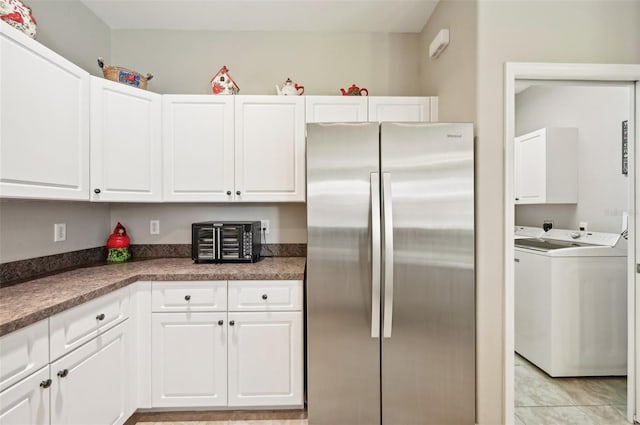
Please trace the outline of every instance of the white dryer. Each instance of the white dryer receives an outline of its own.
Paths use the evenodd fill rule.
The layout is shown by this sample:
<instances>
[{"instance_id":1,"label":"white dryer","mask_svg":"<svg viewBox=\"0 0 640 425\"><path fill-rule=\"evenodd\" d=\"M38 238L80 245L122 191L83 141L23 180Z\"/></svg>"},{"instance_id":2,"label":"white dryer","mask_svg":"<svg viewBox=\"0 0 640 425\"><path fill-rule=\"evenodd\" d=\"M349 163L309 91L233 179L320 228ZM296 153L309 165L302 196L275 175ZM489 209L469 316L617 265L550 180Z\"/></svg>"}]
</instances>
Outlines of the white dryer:
<instances>
[{"instance_id":1,"label":"white dryer","mask_svg":"<svg viewBox=\"0 0 640 425\"><path fill-rule=\"evenodd\" d=\"M568 376L610 376L627 374L627 260L626 241L617 234L551 229L540 237L515 239L515 351L553 377Z\"/></svg>"}]
</instances>

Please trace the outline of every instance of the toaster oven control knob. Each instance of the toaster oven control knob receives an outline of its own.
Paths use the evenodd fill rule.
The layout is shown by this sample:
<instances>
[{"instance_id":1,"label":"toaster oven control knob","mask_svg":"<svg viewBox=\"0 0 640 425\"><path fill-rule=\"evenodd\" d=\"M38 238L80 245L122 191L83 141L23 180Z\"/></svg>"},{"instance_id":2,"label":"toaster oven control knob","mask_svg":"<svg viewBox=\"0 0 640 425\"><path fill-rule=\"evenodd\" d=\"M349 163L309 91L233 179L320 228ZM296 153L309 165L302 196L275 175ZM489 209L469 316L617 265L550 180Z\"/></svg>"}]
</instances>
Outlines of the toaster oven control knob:
<instances>
[{"instance_id":1,"label":"toaster oven control knob","mask_svg":"<svg viewBox=\"0 0 640 425\"><path fill-rule=\"evenodd\" d=\"M267 300L268 299L268 295L267 294L263 294L262 297L263 300Z\"/></svg>"},{"instance_id":2,"label":"toaster oven control knob","mask_svg":"<svg viewBox=\"0 0 640 425\"><path fill-rule=\"evenodd\" d=\"M236 190L236 195L239 195L237 196L241 195L241 191L239 189L237 192Z\"/></svg>"},{"instance_id":3,"label":"toaster oven control knob","mask_svg":"<svg viewBox=\"0 0 640 425\"><path fill-rule=\"evenodd\" d=\"M191 296L189 295L187 295L183 298L187 301L189 301L191 298Z\"/></svg>"},{"instance_id":4,"label":"toaster oven control knob","mask_svg":"<svg viewBox=\"0 0 640 425\"><path fill-rule=\"evenodd\" d=\"M226 193L226 194L230 196L232 193L229 189Z\"/></svg>"},{"instance_id":5,"label":"toaster oven control knob","mask_svg":"<svg viewBox=\"0 0 640 425\"><path fill-rule=\"evenodd\" d=\"M100 194L101 192L101 190L99 188L95 188L94 191L95 194Z\"/></svg>"}]
</instances>

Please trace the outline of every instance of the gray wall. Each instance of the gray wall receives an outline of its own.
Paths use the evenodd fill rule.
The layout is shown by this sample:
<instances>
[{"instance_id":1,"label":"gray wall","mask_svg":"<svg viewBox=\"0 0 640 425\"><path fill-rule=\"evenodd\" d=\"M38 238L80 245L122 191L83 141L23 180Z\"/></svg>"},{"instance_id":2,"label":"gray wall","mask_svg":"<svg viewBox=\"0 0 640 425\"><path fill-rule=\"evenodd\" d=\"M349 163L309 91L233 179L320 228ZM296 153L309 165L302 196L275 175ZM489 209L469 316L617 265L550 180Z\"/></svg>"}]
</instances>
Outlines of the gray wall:
<instances>
[{"instance_id":1,"label":"gray wall","mask_svg":"<svg viewBox=\"0 0 640 425\"><path fill-rule=\"evenodd\" d=\"M240 94L276 94L275 85L289 78L305 87L305 95L340 95L339 88L346 88L353 84L367 88L370 95L420 95L419 76L418 34L346 33L254 32L160 31L113 30L112 35L112 64L154 74L154 78L149 84L149 89L159 93L210 94L210 79L225 64L231 76L240 88Z\"/></svg>"},{"instance_id":2,"label":"gray wall","mask_svg":"<svg viewBox=\"0 0 640 425\"><path fill-rule=\"evenodd\" d=\"M478 1L477 103L476 206L476 265L478 397L478 421L479 425L503 423L504 395L503 377L504 277L503 271L504 207L503 135L504 123L504 63L508 61L535 62L632 63L640 63L640 1L587 1L577 3L573 1L487 1Z\"/></svg>"},{"instance_id":3,"label":"gray wall","mask_svg":"<svg viewBox=\"0 0 640 425\"><path fill-rule=\"evenodd\" d=\"M94 13L78 1L62 1L30 0L25 3L32 7L33 14L38 24L36 39L41 43L94 75L102 76L102 71L97 65L97 57L101 56L110 61L111 45L111 32L108 26L101 21Z\"/></svg>"},{"instance_id":4,"label":"gray wall","mask_svg":"<svg viewBox=\"0 0 640 425\"><path fill-rule=\"evenodd\" d=\"M580 220L588 222L588 230L595 231L620 233L622 212L628 210L628 177L621 174L621 121L630 119L631 111L631 87L534 85L516 96L516 136L545 127L578 127L578 148L576 155L578 162L578 204L568 205L516 205L515 224L540 227L544 219L552 219L556 228L578 229Z\"/></svg>"}]
</instances>

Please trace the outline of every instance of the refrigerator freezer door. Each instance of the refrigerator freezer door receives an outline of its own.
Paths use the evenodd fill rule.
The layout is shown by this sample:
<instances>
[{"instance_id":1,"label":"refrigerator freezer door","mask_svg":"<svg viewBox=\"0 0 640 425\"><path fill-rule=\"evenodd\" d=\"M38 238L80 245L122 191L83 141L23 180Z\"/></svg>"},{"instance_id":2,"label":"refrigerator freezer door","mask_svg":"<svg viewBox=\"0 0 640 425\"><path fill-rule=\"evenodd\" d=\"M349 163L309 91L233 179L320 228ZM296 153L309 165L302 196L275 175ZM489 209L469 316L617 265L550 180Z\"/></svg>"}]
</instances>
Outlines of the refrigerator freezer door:
<instances>
[{"instance_id":1,"label":"refrigerator freezer door","mask_svg":"<svg viewBox=\"0 0 640 425\"><path fill-rule=\"evenodd\" d=\"M475 339L474 280L474 189L473 124L383 123L381 127L381 173L390 173L393 220L393 331L390 338L382 338L382 424L462 425L475 423Z\"/></svg>"},{"instance_id":2,"label":"refrigerator freezer door","mask_svg":"<svg viewBox=\"0 0 640 425\"><path fill-rule=\"evenodd\" d=\"M375 123L353 123L349 124L308 124L307 129L307 216L308 238L307 269L307 296L308 416L310 425L334 425L338 424L361 425L380 424L380 338L372 335L372 321L381 314L372 310L372 289L371 174L379 171L379 126Z\"/></svg>"}]
</instances>

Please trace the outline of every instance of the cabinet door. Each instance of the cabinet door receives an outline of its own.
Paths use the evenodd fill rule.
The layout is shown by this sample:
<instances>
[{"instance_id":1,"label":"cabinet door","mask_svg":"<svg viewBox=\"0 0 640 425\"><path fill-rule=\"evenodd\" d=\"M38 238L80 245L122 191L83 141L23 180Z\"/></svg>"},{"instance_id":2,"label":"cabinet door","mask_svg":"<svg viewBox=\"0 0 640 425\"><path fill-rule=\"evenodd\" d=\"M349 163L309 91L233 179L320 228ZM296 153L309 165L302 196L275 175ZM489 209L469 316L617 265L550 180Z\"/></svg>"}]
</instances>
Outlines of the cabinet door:
<instances>
[{"instance_id":1,"label":"cabinet door","mask_svg":"<svg viewBox=\"0 0 640 425\"><path fill-rule=\"evenodd\" d=\"M235 197L236 201L259 202L289 202L305 200L305 135L304 98L299 96L236 96L235 103L235 180L236 188Z\"/></svg>"},{"instance_id":2,"label":"cabinet door","mask_svg":"<svg viewBox=\"0 0 640 425\"><path fill-rule=\"evenodd\" d=\"M330 122L367 122L367 97L357 96L306 96L306 104L305 111L307 123Z\"/></svg>"},{"instance_id":3,"label":"cabinet door","mask_svg":"<svg viewBox=\"0 0 640 425\"><path fill-rule=\"evenodd\" d=\"M161 407L227 406L227 374L226 313L154 313L152 319L152 407Z\"/></svg>"},{"instance_id":4,"label":"cabinet door","mask_svg":"<svg viewBox=\"0 0 640 425\"><path fill-rule=\"evenodd\" d=\"M163 97L163 192L165 201L211 201L215 202L233 200L234 186L234 96L167 95Z\"/></svg>"},{"instance_id":5,"label":"cabinet door","mask_svg":"<svg viewBox=\"0 0 640 425\"><path fill-rule=\"evenodd\" d=\"M51 389L51 425L73 425L100 424L107 425L122 424L128 419L127 404L127 397L134 396L128 392L128 381L135 378L127 373L134 360L127 358L125 339L129 321L125 322L98 336L50 365L53 383Z\"/></svg>"},{"instance_id":6,"label":"cabinet door","mask_svg":"<svg viewBox=\"0 0 640 425\"><path fill-rule=\"evenodd\" d=\"M8 25L1 25L0 30L0 197L83 200L89 200L89 74L83 70Z\"/></svg>"},{"instance_id":7,"label":"cabinet door","mask_svg":"<svg viewBox=\"0 0 640 425\"><path fill-rule=\"evenodd\" d=\"M229 322L229 336L228 341L229 365L228 372L229 406L300 406L303 401L303 359L302 312L270 312L230 313L228 314Z\"/></svg>"},{"instance_id":8,"label":"cabinet door","mask_svg":"<svg viewBox=\"0 0 640 425\"><path fill-rule=\"evenodd\" d=\"M49 366L47 365L23 380L5 390L0 393L0 425L49 425L50 415L50 396L51 384L46 385L49 378Z\"/></svg>"},{"instance_id":9,"label":"cabinet door","mask_svg":"<svg viewBox=\"0 0 640 425\"><path fill-rule=\"evenodd\" d=\"M100 78L91 77L91 201L115 201L148 202L161 201L161 134L160 130L161 108L161 95Z\"/></svg>"},{"instance_id":10,"label":"cabinet door","mask_svg":"<svg viewBox=\"0 0 640 425\"><path fill-rule=\"evenodd\" d=\"M540 203L544 203L546 199L546 145L543 131L538 131L519 137L515 137L515 162L514 166L515 178L515 204Z\"/></svg>"},{"instance_id":11,"label":"cabinet door","mask_svg":"<svg viewBox=\"0 0 640 425\"><path fill-rule=\"evenodd\" d=\"M370 122L426 122L430 121L430 98L426 97L385 97L373 96L368 98L368 118Z\"/></svg>"}]
</instances>

